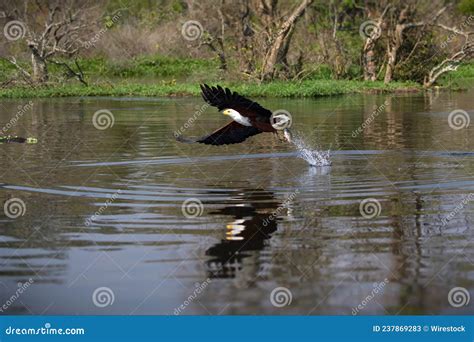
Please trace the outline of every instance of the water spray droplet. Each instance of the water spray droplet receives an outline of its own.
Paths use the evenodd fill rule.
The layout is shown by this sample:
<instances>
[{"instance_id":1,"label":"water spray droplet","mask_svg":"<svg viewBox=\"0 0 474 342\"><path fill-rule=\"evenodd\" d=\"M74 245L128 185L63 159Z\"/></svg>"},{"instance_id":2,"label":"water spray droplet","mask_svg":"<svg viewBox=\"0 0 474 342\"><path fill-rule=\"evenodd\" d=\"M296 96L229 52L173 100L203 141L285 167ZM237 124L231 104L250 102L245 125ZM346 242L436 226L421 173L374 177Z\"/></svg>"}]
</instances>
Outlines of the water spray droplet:
<instances>
[{"instance_id":1,"label":"water spray droplet","mask_svg":"<svg viewBox=\"0 0 474 342\"><path fill-rule=\"evenodd\" d=\"M292 142L298 150L298 156L308 162L312 166L327 166L331 165L330 156L330 151L320 151L310 148L299 136L293 136Z\"/></svg>"}]
</instances>

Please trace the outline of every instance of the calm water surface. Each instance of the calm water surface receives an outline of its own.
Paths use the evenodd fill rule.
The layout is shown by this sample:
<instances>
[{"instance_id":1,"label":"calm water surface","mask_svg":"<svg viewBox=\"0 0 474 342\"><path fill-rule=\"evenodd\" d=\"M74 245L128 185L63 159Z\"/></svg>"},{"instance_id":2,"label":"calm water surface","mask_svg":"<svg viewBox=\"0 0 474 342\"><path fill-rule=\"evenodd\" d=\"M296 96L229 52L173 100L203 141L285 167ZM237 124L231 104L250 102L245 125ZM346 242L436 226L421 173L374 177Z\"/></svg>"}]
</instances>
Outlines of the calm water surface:
<instances>
[{"instance_id":1,"label":"calm water surface","mask_svg":"<svg viewBox=\"0 0 474 342\"><path fill-rule=\"evenodd\" d=\"M213 108L201 108L203 101L197 98L92 98L32 99L33 108L18 116L19 108L30 100L0 100L0 127L16 116L19 122L6 133L38 137L38 145L0 144L0 203L19 198L25 204L23 216L13 219L0 210L0 304L11 302L4 314L333 314L349 315L363 302L359 314L474 314L472 302L458 309L448 304L448 292L454 287L464 287L474 295L473 205L474 181L473 125L456 131L448 125L448 114L455 109L466 109L474 120L474 91L461 93L382 95L363 95L301 100L260 99L261 104L274 110L285 109L293 113L293 129L312 146L331 151L332 166L314 169L296 155L294 148L269 135L257 136L240 145L224 147L185 145L175 142L173 135L191 117L197 117L185 135L203 135L227 121ZM93 114L99 109L110 109L115 119L113 127L99 131L92 123ZM280 286L287 289L279 298L291 297L291 303L282 307L272 305L272 291ZM203 204L194 217L183 215L182 204L189 199ZM103 286L109 289L105 307L95 306L92 293ZM369 198L375 205L375 215L361 214L360 204ZM10 300L19 284L31 280L32 284L15 300ZM356 131L366 119L368 124Z\"/></svg>"}]
</instances>

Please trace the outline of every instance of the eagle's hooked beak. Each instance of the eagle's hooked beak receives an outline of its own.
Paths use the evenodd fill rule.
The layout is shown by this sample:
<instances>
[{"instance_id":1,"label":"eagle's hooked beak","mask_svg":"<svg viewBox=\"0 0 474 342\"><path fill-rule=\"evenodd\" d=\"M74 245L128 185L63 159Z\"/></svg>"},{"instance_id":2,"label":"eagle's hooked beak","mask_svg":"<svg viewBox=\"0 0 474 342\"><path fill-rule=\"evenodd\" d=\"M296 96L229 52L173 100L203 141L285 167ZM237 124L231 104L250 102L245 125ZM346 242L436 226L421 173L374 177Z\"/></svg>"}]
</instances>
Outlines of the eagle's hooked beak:
<instances>
[{"instance_id":1,"label":"eagle's hooked beak","mask_svg":"<svg viewBox=\"0 0 474 342\"><path fill-rule=\"evenodd\" d=\"M222 113L225 115L229 115L230 113L228 109L224 110Z\"/></svg>"}]
</instances>

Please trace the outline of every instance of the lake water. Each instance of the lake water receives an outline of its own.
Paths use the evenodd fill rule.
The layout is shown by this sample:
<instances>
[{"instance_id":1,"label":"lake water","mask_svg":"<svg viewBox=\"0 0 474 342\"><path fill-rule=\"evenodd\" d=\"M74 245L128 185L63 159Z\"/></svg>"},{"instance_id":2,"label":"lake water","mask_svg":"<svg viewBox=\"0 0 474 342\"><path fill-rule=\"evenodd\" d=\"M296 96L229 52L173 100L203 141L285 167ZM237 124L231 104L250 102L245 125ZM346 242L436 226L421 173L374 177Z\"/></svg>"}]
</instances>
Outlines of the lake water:
<instances>
[{"instance_id":1,"label":"lake water","mask_svg":"<svg viewBox=\"0 0 474 342\"><path fill-rule=\"evenodd\" d=\"M21 100L0 100L0 127L10 122L5 133L37 137L38 144L0 144L0 223L0 304L7 303L2 314L214 314L343 314L474 314L472 300L459 308L450 304L449 291L458 286L474 294L474 223L474 122L460 130L452 128L447 116L454 110L464 109L473 120L474 91L453 93L358 95L305 99L259 99L261 104L273 110L284 109L293 115L293 131L312 147L331 151L331 167L312 167L299 157L294 148L268 133L253 137L243 144L222 147L180 144L173 139L173 131L193 135L205 134L225 123L226 117L205 106L200 98L79 98L45 99ZM93 126L93 113L105 109L113 113L114 125L102 131Z\"/></svg>"}]
</instances>

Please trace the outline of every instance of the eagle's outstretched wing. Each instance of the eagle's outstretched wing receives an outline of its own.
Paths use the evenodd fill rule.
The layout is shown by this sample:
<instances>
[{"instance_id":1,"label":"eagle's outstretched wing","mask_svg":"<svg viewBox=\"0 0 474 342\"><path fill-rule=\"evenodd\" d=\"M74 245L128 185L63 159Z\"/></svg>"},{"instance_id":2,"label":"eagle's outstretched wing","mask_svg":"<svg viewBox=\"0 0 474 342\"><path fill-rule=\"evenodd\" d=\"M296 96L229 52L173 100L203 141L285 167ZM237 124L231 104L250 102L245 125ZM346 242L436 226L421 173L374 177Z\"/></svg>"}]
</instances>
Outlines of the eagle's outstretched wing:
<instances>
[{"instance_id":1,"label":"eagle's outstretched wing","mask_svg":"<svg viewBox=\"0 0 474 342\"><path fill-rule=\"evenodd\" d=\"M236 92L233 92L227 88L223 89L221 86L213 87L204 84L200 85L202 92L202 96L205 101L212 106L217 107L221 111L225 109L234 109L242 115L246 117L255 118L269 118L272 114L271 110L266 109L256 102L250 100L242 96Z\"/></svg>"},{"instance_id":2,"label":"eagle's outstretched wing","mask_svg":"<svg viewBox=\"0 0 474 342\"><path fill-rule=\"evenodd\" d=\"M245 126L233 121L218 129L212 133L203 137L199 138L186 138L179 135L176 139L181 142L190 143L200 143L214 145L218 145L233 144L242 142L247 139L247 138L257 134L262 133L262 131L257 128L250 126Z\"/></svg>"}]
</instances>

